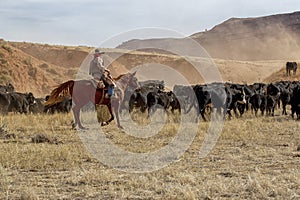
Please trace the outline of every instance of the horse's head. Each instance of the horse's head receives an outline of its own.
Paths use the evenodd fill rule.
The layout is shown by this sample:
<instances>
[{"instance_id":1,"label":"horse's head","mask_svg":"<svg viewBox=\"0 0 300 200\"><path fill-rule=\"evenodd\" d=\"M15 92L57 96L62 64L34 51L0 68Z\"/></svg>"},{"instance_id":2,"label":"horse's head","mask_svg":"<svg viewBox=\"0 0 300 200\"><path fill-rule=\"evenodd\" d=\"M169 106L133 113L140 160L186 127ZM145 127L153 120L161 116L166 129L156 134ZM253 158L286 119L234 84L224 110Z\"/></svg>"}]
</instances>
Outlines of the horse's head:
<instances>
[{"instance_id":1,"label":"horse's head","mask_svg":"<svg viewBox=\"0 0 300 200\"><path fill-rule=\"evenodd\" d=\"M136 72L132 73L128 73L123 75L121 75L117 78L115 79L118 81L118 85L121 87L127 88L125 87L130 87L134 89L138 88L139 86L137 78L135 77L136 73Z\"/></svg>"},{"instance_id":2,"label":"horse's head","mask_svg":"<svg viewBox=\"0 0 300 200\"><path fill-rule=\"evenodd\" d=\"M130 74L130 78L128 86L134 89L138 88L139 86L138 80L135 76L136 74L136 70L135 72Z\"/></svg>"}]
</instances>

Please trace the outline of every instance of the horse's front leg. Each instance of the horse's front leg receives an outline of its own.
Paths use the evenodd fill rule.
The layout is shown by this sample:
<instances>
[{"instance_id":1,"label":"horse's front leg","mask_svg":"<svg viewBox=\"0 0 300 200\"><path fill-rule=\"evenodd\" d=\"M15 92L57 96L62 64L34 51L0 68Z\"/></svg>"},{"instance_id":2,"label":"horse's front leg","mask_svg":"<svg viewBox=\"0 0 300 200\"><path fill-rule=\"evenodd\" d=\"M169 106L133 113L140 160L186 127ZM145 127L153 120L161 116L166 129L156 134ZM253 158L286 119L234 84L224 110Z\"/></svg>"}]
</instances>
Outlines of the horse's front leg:
<instances>
[{"instance_id":1,"label":"horse's front leg","mask_svg":"<svg viewBox=\"0 0 300 200\"><path fill-rule=\"evenodd\" d=\"M113 104L114 111L116 116L118 127L118 128L123 129L123 128L120 123L119 112L119 102L115 102L117 103Z\"/></svg>"},{"instance_id":2,"label":"horse's front leg","mask_svg":"<svg viewBox=\"0 0 300 200\"><path fill-rule=\"evenodd\" d=\"M76 111L75 107L73 108L72 109L74 120L72 123L72 129L76 129L76 127L78 124L78 116L77 118L78 113Z\"/></svg>"},{"instance_id":3,"label":"horse's front leg","mask_svg":"<svg viewBox=\"0 0 300 200\"><path fill-rule=\"evenodd\" d=\"M77 126L81 129L87 129L81 124L80 117L80 108L76 106L74 106L72 110L73 110L74 120L75 121L72 125L72 128L75 129L77 124L79 125Z\"/></svg>"}]
</instances>

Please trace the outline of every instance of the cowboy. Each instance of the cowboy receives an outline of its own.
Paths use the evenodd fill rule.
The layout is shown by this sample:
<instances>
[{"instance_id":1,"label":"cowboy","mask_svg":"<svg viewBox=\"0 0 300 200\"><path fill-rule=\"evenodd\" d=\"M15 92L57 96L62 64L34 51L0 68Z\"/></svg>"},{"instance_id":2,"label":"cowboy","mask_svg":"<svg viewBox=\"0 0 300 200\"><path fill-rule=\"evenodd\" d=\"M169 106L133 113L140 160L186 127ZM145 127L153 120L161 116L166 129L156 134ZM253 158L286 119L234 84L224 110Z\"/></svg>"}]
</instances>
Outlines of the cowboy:
<instances>
[{"instance_id":1,"label":"cowboy","mask_svg":"<svg viewBox=\"0 0 300 200\"><path fill-rule=\"evenodd\" d=\"M99 82L100 81L102 81L108 85L108 97L110 97L114 95L114 88L115 84L113 81L111 76L110 75L110 71L104 67L104 62L101 56L105 52L102 52L98 49L95 50L95 51L93 60L90 63L90 65L89 74L93 76L93 78Z\"/></svg>"}]
</instances>

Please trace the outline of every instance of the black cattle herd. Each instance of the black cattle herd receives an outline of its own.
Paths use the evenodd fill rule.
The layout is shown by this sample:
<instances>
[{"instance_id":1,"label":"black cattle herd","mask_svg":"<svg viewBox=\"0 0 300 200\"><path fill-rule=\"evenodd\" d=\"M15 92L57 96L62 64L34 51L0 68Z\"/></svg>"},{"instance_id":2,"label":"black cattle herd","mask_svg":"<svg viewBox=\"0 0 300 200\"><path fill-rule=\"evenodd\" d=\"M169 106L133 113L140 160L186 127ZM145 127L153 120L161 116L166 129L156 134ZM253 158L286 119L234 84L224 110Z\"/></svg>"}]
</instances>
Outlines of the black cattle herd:
<instances>
[{"instance_id":1,"label":"black cattle herd","mask_svg":"<svg viewBox=\"0 0 300 200\"><path fill-rule=\"evenodd\" d=\"M282 108L281 115L288 115L287 105L290 105L290 113L292 117L296 114L297 119L300 119L300 82L294 81L281 81L268 84L264 83L256 83L249 85L245 84L225 83L220 83L200 84L189 86L179 85L175 85L172 91L165 91L163 81L147 81L147 84L141 84L141 87L136 90L127 92L128 96L128 108L126 108L125 103L123 103L121 108L128 109L131 113L134 109L138 109L142 112L146 112L147 109L149 114L159 107L174 113L175 110L182 111L186 113L190 112L191 108L196 108L199 117L200 115L205 122L206 120L206 113L215 110L220 113L225 117L232 118L232 111L234 112L236 117L241 117L245 112L249 111L257 117L260 110L260 115L274 116L275 109Z\"/></svg>"},{"instance_id":2,"label":"black cattle herd","mask_svg":"<svg viewBox=\"0 0 300 200\"><path fill-rule=\"evenodd\" d=\"M47 95L45 98L35 98L32 92L26 93L15 92L15 90L14 86L10 83L9 83L5 85L0 85L0 114L4 115L10 113L8 112L30 114L46 113L53 114L57 112L67 113L71 110L72 106L72 102L71 98L65 97L62 98L60 102L50 106L46 106L43 104L47 101L48 97Z\"/></svg>"},{"instance_id":3,"label":"black cattle herd","mask_svg":"<svg viewBox=\"0 0 300 200\"><path fill-rule=\"evenodd\" d=\"M275 109L281 109L280 112L283 116L289 114L294 118L295 113L297 119L300 119L300 82L296 81L280 81L267 84L265 83L244 84L228 83L220 83L198 84L190 86L180 85L175 85L172 90L166 90L165 85L163 80L148 80L140 83L140 87L136 89L129 88L125 91L125 95L120 107L120 112L126 109L131 113L135 110L145 113L151 114L158 108L164 109L168 113L175 113L176 110L179 113L189 113L192 108L196 109L199 118L200 116L206 122L208 113L215 110L220 113L226 118L233 118L231 111L238 117L242 117L244 113L249 111L256 116L261 115L270 116L274 116ZM60 102L50 106L43 105L47 100L47 96L44 98L35 98L31 92L25 93L15 92L14 86L10 83L5 85L0 85L0 114L4 115L10 112L35 114L42 113L52 114L55 113L68 113L72 108L72 99L67 97L62 97ZM290 109L287 109L288 104Z\"/></svg>"}]
</instances>

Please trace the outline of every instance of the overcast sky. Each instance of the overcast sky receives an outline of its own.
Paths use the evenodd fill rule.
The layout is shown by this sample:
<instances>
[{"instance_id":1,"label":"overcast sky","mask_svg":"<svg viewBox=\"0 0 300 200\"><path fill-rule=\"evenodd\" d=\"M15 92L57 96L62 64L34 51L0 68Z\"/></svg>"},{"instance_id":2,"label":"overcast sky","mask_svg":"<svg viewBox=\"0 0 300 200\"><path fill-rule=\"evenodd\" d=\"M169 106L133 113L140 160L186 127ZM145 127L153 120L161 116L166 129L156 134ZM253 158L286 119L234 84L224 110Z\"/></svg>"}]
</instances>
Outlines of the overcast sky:
<instances>
[{"instance_id":1,"label":"overcast sky","mask_svg":"<svg viewBox=\"0 0 300 200\"><path fill-rule=\"evenodd\" d=\"M132 30L153 27L177 31L186 36L208 29L232 17L253 17L292 12L300 10L300 0L254 0L250 1L242 0L156 0L0 0L0 38L12 41L23 41L53 44L72 45L85 45L97 47L110 38ZM148 33L147 37L159 37L174 36L170 33L162 31L161 35ZM139 37L132 34L125 39Z\"/></svg>"}]
</instances>

